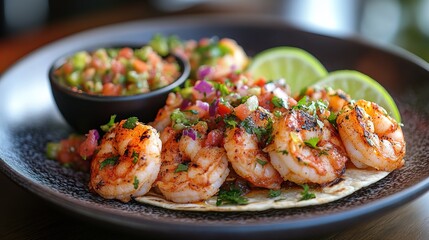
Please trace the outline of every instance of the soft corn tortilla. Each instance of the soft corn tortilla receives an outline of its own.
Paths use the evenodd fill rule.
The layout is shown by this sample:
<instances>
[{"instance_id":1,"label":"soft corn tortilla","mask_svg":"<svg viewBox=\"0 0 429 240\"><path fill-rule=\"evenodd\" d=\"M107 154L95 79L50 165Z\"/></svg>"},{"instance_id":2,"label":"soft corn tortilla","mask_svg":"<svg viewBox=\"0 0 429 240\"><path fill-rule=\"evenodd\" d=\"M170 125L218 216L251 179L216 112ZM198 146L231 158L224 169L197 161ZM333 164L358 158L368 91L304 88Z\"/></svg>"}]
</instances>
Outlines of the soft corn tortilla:
<instances>
[{"instance_id":1,"label":"soft corn tortilla","mask_svg":"<svg viewBox=\"0 0 429 240\"><path fill-rule=\"evenodd\" d=\"M281 189L281 195L272 199L268 197L269 190L259 190L251 192L245 195L248 200L248 204L244 205L228 205L216 206L217 195L203 202L183 204L175 203L164 199L162 195L150 191L147 195L135 199L136 201L168 209L190 211L216 211L220 212L237 211L260 211L270 209L280 209L318 205L334 201L345 197L355 192L360 189L368 186L378 181L387 176L390 172L372 170L351 168L346 170L340 182L332 186L315 189L310 189L310 192L315 194L316 198L300 201L302 189L297 188Z\"/></svg>"}]
</instances>

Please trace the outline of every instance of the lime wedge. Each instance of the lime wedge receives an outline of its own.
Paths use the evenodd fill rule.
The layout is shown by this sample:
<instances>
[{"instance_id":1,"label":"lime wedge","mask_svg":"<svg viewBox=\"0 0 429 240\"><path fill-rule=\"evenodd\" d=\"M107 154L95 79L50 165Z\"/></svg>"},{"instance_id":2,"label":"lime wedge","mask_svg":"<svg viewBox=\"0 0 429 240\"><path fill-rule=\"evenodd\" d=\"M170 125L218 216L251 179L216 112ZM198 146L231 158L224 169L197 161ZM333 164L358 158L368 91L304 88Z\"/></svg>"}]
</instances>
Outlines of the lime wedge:
<instances>
[{"instance_id":1,"label":"lime wedge","mask_svg":"<svg viewBox=\"0 0 429 240\"><path fill-rule=\"evenodd\" d=\"M256 78L263 77L268 80L274 80L282 78L285 79L286 83L291 87L292 94L298 93L302 88L312 85L321 78L327 75L327 71L317 58L306 51L302 49L291 47L275 47L263 51L257 54L253 59L247 71L252 74L252 76Z\"/></svg>"},{"instance_id":2,"label":"lime wedge","mask_svg":"<svg viewBox=\"0 0 429 240\"><path fill-rule=\"evenodd\" d=\"M325 77L312 86L325 87L330 87L334 89L341 89L350 95L351 98L356 100L363 99L369 101L375 102L384 108L397 122L401 121L400 113L393 99L387 91L376 81L370 77L360 72L352 70L339 70L330 73Z\"/></svg>"}]
</instances>

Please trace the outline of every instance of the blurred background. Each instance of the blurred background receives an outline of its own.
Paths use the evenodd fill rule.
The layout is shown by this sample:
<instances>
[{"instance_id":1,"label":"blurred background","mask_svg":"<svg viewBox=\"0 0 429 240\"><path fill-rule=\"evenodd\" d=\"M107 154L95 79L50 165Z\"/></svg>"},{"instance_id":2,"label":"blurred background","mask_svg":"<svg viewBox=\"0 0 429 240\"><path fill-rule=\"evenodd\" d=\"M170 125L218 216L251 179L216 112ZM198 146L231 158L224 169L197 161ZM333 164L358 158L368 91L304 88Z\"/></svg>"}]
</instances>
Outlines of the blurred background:
<instances>
[{"instance_id":1,"label":"blurred background","mask_svg":"<svg viewBox=\"0 0 429 240\"><path fill-rule=\"evenodd\" d=\"M0 73L6 69L20 58L37 48L62 37L81 31L103 25L133 20L170 16L213 13L233 13L276 16L303 28L321 33L339 36L358 35L376 42L394 44L404 48L429 61L429 0L287 0L283 1L279 0L150 0L146 1L140 0L0 0Z\"/></svg>"}]
</instances>

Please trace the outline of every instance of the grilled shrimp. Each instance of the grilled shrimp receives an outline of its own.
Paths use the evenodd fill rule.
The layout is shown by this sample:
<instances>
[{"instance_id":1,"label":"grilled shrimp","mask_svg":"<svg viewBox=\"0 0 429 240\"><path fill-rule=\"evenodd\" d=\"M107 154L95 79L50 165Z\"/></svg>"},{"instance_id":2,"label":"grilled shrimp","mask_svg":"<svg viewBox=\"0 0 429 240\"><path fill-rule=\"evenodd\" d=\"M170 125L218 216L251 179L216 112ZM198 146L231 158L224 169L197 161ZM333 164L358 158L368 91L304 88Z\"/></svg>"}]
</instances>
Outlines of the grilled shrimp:
<instances>
[{"instance_id":1,"label":"grilled shrimp","mask_svg":"<svg viewBox=\"0 0 429 240\"><path fill-rule=\"evenodd\" d=\"M343 145L338 134L335 129L329 122L311 114L306 111L294 109L289 111L284 115L276 119L273 126L273 139L271 144L265 148L271 158L271 163L284 179L299 184L309 183L324 184L328 184L334 181L342 175L345 170L345 165L348 159Z\"/></svg>"},{"instance_id":2,"label":"grilled shrimp","mask_svg":"<svg viewBox=\"0 0 429 240\"><path fill-rule=\"evenodd\" d=\"M259 145L257 136L253 133L248 133L241 125L227 130L224 147L227 153L228 159L237 174L251 183L256 186L272 189L278 189L283 181L280 175L270 162L269 156L262 149ZM249 119L255 124L263 128L267 128L267 119L271 118L268 112L261 110L264 108L259 108L252 113Z\"/></svg>"},{"instance_id":3,"label":"grilled shrimp","mask_svg":"<svg viewBox=\"0 0 429 240\"><path fill-rule=\"evenodd\" d=\"M216 194L228 175L229 174L228 163L225 151L223 148L211 146L204 146L204 140L206 136L207 129L207 125L199 123L191 128L184 129L185 133L175 131L170 127L165 128L161 134L162 138L165 143L162 152L162 164L159 176L156 185L165 198L173 202L182 203L196 202L205 200Z\"/></svg>"},{"instance_id":4,"label":"grilled shrimp","mask_svg":"<svg viewBox=\"0 0 429 240\"><path fill-rule=\"evenodd\" d=\"M159 131L161 131L166 127L171 124L171 121L170 116L173 111L181 106L183 100L182 96L178 93L169 93L169 94L166 101L166 105L158 111L157 115L154 121L149 123L148 124L152 126Z\"/></svg>"},{"instance_id":5,"label":"grilled shrimp","mask_svg":"<svg viewBox=\"0 0 429 240\"><path fill-rule=\"evenodd\" d=\"M358 168L372 167L378 170L388 171L392 171L403 166L404 162L404 157L406 150L406 145L401 127L394 119L387 115L386 111L381 107L375 103L359 99L356 103L345 106L337 118L337 122L339 133L351 160Z\"/></svg>"},{"instance_id":6,"label":"grilled shrimp","mask_svg":"<svg viewBox=\"0 0 429 240\"><path fill-rule=\"evenodd\" d=\"M156 179L161 165L161 155L162 144L157 132L153 127L130 121L131 117L118 123L108 132L103 137L97 152L92 161L91 166L91 173L89 187L103 197L109 199L118 199L124 202L128 202L133 197L141 196L145 194L149 191Z\"/></svg>"}]
</instances>

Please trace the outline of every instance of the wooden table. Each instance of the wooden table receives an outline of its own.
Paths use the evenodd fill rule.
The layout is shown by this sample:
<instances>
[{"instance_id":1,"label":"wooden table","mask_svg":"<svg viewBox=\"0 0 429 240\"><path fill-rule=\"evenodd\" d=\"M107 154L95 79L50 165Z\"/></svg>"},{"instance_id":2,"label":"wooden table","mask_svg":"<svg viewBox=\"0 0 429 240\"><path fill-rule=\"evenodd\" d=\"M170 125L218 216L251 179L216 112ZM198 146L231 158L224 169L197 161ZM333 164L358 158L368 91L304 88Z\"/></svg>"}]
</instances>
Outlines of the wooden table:
<instances>
[{"instance_id":1,"label":"wooden table","mask_svg":"<svg viewBox=\"0 0 429 240\"><path fill-rule=\"evenodd\" d=\"M0 172L0 180L2 195L0 199L0 239L101 239L105 240L112 239L122 239L136 237L126 233L101 226L90 224L68 214L18 186ZM54 40L82 30L110 23L156 16L152 11L133 6L128 6L109 12L98 13L94 15L83 17L49 25L41 29L26 33L22 35L7 39L0 39L0 73L6 69L23 56L35 49ZM429 239L429 192L413 202L372 221L363 223L350 229L337 229L337 233L331 236L320 236L324 239L357 239L361 240L368 239ZM207 9L197 9L184 10L177 14L185 14L191 12L208 12ZM155 236L146 236L148 240Z\"/></svg>"}]
</instances>

